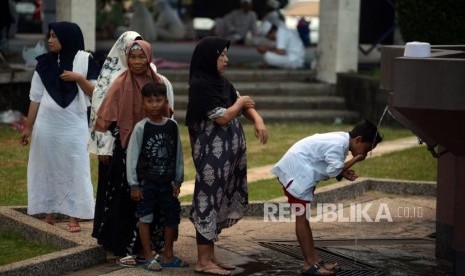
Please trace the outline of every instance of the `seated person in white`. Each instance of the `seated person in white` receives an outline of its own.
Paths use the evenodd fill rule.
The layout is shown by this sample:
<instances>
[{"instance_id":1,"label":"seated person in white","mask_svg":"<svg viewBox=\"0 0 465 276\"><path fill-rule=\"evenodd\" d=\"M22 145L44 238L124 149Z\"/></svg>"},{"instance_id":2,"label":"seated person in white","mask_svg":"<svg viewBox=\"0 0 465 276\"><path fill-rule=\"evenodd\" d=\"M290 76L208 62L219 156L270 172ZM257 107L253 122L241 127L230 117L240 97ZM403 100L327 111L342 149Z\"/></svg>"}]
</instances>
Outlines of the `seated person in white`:
<instances>
[{"instance_id":1,"label":"seated person in white","mask_svg":"<svg viewBox=\"0 0 465 276\"><path fill-rule=\"evenodd\" d=\"M272 47L263 45L257 47L257 51L261 54L263 54L265 65L282 68L295 69L304 67L305 57L305 48L298 34L290 30L283 26L277 27L273 25L269 22L265 20L260 27L259 35L265 36L268 40L276 41L276 46Z\"/></svg>"},{"instance_id":2,"label":"seated person in white","mask_svg":"<svg viewBox=\"0 0 465 276\"><path fill-rule=\"evenodd\" d=\"M231 41L231 43L238 44L245 44L248 32L250 32L252 37L257 36L257 17L256 13L252 9L252 0L241 0L241 9L236 9L225 15L224 17L216 19L214 29L213 31L215 35L222 37Z\"/></svg>"},{"instance_id":3,"label":"seated person in white","mask_svg":"<svg viewBox=\"0 0 465 276\"><path fill-rule=\"evenodd\" d=\"M176 10L171 7L169 3L164 0L160 0L155 3L155 9L158 14L158 17L155 23L155 29L158 36L157 40L179 40L184 39L186 31L183 23L179 15Z\"/></svg>"}]
</instances>

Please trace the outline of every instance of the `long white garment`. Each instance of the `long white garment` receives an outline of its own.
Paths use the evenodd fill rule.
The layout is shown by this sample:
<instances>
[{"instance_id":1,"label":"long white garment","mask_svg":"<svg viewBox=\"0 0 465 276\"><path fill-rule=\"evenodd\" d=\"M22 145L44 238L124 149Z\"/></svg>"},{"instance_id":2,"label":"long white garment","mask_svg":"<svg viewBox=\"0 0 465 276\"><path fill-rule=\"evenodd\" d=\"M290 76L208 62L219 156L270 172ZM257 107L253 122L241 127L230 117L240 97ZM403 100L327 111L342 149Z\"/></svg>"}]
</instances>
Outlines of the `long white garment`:
<instances>
[{"instance_id":1,"label":"long white garment","mask_svg":"<svg viewBox=\"0 0 465 276\"><path fill-rule=\"evenodd\" d=\"M94 215L94 207L93 188L91 183L89 154L86 147L88 126L86 112L82 112L78 95L66 108L62 108L54 101L46 90L37 72L32 77L30 96L31 101L40 102L39 109L32 133L27 176L28 180L28 214L51 213L58 213L82 219L92 219Z\"/></svg>"}]
</instances>

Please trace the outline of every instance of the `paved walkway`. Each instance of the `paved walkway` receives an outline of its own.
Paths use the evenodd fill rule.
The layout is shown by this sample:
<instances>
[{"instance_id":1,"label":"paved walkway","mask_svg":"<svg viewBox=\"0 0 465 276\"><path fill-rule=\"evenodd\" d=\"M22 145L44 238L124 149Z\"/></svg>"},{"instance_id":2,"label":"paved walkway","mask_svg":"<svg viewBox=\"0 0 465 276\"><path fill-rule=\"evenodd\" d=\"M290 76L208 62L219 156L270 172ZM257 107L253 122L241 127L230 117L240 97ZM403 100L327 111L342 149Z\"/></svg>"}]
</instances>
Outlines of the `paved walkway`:
<instances>
[{"instance_id":1,"label":"paved walkway","mask_svg":"<svg viewBox=\"0 0 465 276\"><path fill-rule=\"evenodd\" d=\"M342 212L348 217L351 210L350 204L370 205L368 216L375 217L381 205L387 206L392 215L393 221L382 220L378 222L356 221L349 222L327 221L319 221L311 222L315 241L318 248L332 252L326 259L330 261L333 253L345 256L347 263L343 265L344 269L352 265L370 265L378 269L377 273L369 274L365 271L356 271L346 275L378 275L453 275L451 266L438 261L435 257L435 241L428 236L435 231L435 196L394 196L376 191L372 191L358 197L340 201L345 207ZM300 252L294 233L294 223L290 221L270 222L261 217L246 217L233 227L222 232L220 240L217 244L215 252L218 258L237 266L232 275L299 275L301 261L299 256ZM184 276L197 275L194 271L197 260L194 228L187 218L181 220L179 240L175 244L175 253L189 263L191 267L181 269L167 268L159 275L180 275ZM115 257L108 255L106 263L82 270L65 274L71 276L112 275L155 275L140 268L123 268L115 264ZM91 230L91 224L85 222L83 231L80 235L87 240ZM265 245L267 244L284 245L284 252L280 252ZM421 210L421 214L412 215L414 210ZM411 212L409 218L404 214L407 209Z\"/></svg>"},{"instance_id":2,"label":"paved walkway","mask_svg":"<svg viewBox=\"0 0 465 276\"><path fill-rule=\"evenodd\" d=\"M367 158L367 159L376 157L384 154L403 150L414 147L419 145L417 137L413 136L410 137L402 138L390 141L386 141L379 144L371 154ZM271 164L260 167L250 168L247 173L249 183L261 180L271 179L275 177L270 171L274 164ZM183 183L181 191L180 196L184 196L192 194L194 190L194 180L190 180ZM350 153L348 158L352 158L351 157Z\"/></svg>"}]
</instances>

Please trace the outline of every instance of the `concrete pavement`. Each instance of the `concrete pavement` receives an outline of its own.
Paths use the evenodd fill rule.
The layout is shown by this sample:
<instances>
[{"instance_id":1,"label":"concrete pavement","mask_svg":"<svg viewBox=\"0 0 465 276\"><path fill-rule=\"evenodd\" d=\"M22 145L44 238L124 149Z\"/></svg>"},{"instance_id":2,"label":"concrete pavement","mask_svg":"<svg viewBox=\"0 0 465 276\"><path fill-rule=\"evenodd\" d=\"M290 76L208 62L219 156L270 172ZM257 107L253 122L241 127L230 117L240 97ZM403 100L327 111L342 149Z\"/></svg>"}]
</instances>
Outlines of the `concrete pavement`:
<instances>
[{"instance_id":1,"label":"concrete pavement","mask_svg":"<svg viewBox=\"0 0 465 276\"><path fill-rule=\"evenodd\" d=\"M434 182L417 182L413 181L360 179L353 182L344 181L318 189L312 209L311 223L318 252L326 261L337 260L343 269L339 275L396 275L453 275L451 265L435 258L435 242L434 238L435 226L436 202L435 198L436 186ZM294 233L294 224L282 198L264 202L254 202L250 204L247 216L236 225L223 231L215 251L219 259L229 262L237 266L231 275L299 275L302 257ZM72 241L76 246L54 253L5 266L0 267L0 275L22 275L20 267L28 267L45 275L67 275L71 276L96 275L154 275L141 267L131 268L123 268L115 263L116 257L105 253L91 236L92 221L82 222L82 233L70 233L66 231L66 220L53 226L13 210L1 207L0 217L5 216L10 220L16 220L14 227L17 231L26 231L32 233L48 232L47 237L41 238L42 242L59 242L63 240ZM196 261L195 230L188 218L183 217L180 226L179 239L175 244L175 253L191 264L189 268L166 268L159 275L200 275L194 272ZM409 137L398 140L381 143L369 158L390 152L416 146L416 138ZM254 180L268 178L269 167L265 166L250 173L250 178ZM74 272L58 273L67 267ZM1 218L0 229L4 227L5 219ZM190 206L183 206L184 213ZM60 264L68 264L63 269ZM275 205L277 212L272 211Z\"/></svg>"},{"instance_id":2,"label":"concrete pavement","mask_svg":"<svg viewBox=\"0 0 465 276\"><path fill-rule=\"evenodd\" d=\"M371 191L355 198L342 200L338 204L345 206L341 212L345 218L350 220L351 204L361 204L363 208L370 207L366 214L374 220L382 205L391 214L392 222L385 219L375 222L353 220L344 222L340 220L328 222L323 219L311 222L316 246L324 253L327 260L336 260L343 264L341 275L358 275L372 271L374 273L362 275L452 275L450 264L439 262L434 255L434 239L430 237L435 228L435 197L418 195L393 195L375 191ZM245 218L232 228L224 230L216 247L217 257L237 266L232 275L299 275L300 265L300 250L294 234L294 224L290 219L277 222L266 221L263 216ZM165 269L159 275L200 275L194 272L196 260L195 232L191 222L183 218L180 227L180 236L175 245L176 254L191 264L189 268L178 269L170 268ZM116 258L109 256L104 264L65 274L70 276L99 275L154 275L141 267L131 268L123 268L114 263ZM355 264L368 266L361 270L348 269ZM78 235L89 235L91 228L87 224L85 230Z\"/></svg>"}]
</instances>

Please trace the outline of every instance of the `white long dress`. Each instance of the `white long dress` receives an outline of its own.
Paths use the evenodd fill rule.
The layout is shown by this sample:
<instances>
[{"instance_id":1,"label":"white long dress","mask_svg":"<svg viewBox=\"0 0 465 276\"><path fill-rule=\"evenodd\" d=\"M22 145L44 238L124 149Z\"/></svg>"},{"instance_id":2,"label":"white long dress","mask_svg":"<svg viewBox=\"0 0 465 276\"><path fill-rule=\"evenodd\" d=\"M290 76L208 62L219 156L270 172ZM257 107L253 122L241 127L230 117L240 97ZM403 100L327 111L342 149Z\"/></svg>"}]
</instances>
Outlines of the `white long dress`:
<instances>
[{"instance_id":1,"label":"white long dress","mask_svg":"<svg viewBox=\"0 0 465 276\"><path fill-rule=\"evenodd\" d=\"M79 102L79 94L65 109L58 105L47 92L37 72L32 77L30 96L31 101L40 102L39 109L32 133L27 176L28 190L28 214L51 213L58 213L82 219L92 219L94 215L94 207L93 188L91 183L89 154L87 150L88 127L87 120L87 114L80 109Z\"/></svg>"}]
</instances>

